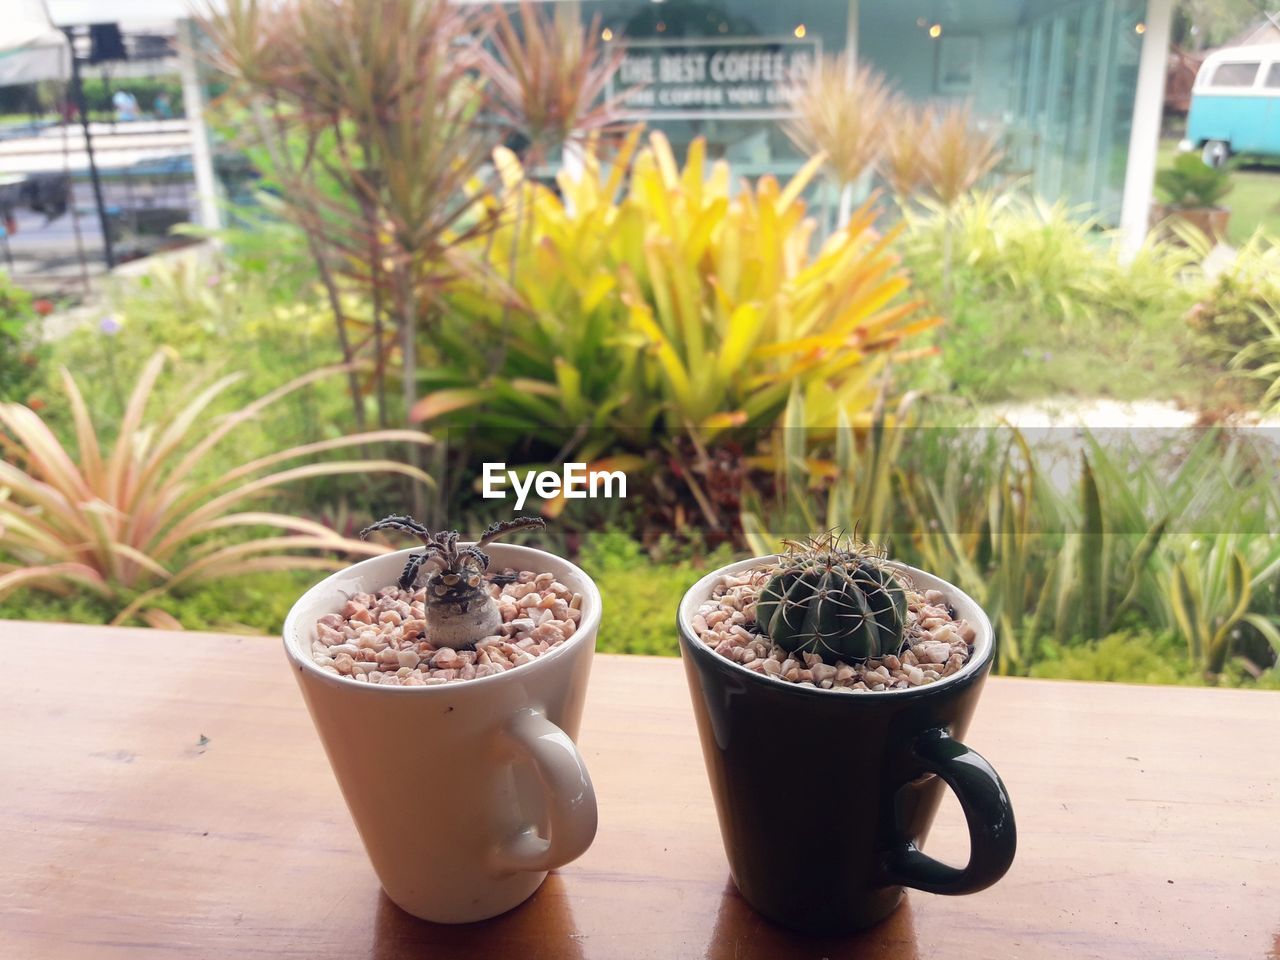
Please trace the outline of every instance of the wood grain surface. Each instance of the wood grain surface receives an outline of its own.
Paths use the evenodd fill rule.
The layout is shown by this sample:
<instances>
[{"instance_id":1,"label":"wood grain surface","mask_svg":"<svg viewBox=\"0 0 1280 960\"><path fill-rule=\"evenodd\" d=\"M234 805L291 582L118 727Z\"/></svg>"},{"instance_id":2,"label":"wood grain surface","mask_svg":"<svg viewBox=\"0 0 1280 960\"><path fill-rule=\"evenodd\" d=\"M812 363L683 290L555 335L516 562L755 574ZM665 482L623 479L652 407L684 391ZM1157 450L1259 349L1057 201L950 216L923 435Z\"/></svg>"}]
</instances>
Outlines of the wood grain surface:
<instances>
[{"instance_id":1,"label":"wood grain surface","mask_svg":"<svg viewBox=\"0 0 1280 960\"><path fill-rule=\"evenodd\" d=\"M728 876L680 665L675 660L598 656L581 740L599 795L600 829L594 847L579 861L551 876L535 898L500 919L466 927L440 927L405 916L382 895L351 825L277 640L0 621L0 959L193 958L648 958L831 958L1156 958L1280 960L1280 693L991 679L968 739L1002 774L1014 800L1020 835L1019 858L1004 881L980 895L951 899L912 892L905 906L875 930L840 941L800 938L764 922L738 897ZM966 855L958 806L949 801L930 839L930 853L956 862ZM419 829L449 831L449 816L426 807L401 814ZM822 832L800 818L778 820L801 843L822 844ZM74 682L65 675L68 650L77 654Z\"/></svg>"}]
</instances>

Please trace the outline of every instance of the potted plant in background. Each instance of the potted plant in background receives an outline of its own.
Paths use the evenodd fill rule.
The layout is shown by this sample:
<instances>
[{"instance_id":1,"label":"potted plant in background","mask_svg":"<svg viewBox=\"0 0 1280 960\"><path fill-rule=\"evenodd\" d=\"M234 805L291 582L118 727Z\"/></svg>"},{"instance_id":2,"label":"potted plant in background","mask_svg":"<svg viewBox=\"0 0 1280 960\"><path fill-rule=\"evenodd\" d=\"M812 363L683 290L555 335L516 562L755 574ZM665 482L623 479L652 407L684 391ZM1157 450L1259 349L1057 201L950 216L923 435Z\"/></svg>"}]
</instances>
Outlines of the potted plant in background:
<instances>
[{"instance_id":1,"label":"potted plant in background","mask_svg":"<svg viewBox=\"0 0 1280 960\"><path fill-rule=\"evenodd\" d=\"M710 573L687 592L677 613L680 645L731 874L744 898L769 919L808 933L837 934L869 926L894 911L906 886L943 894L973 893L995 882L1007 871L1015 854L1016 834L1010 799L993 767L961 742L992 664L994 640L987 616L969 596L938 577L886 559L882 552L831 533L806 543L792 543L787 554L749 559ZM962 869L946 866L921 852L946 783L955 792L966 815L971 843L970 862Z\"/></svg>"},{"instance_id":2,"label":"potted plant in background","mask_svg":"<svg viewBox=\"0 0 1280 960\"><path fill-rule=\"evenodd\" d=\"M1165 202L1155 208L1155 222L1160 223L1181 223L1190 225L1212 241L1219 242L1225 237L1231 211L1219 202L1232 190L1229 166L1213 167L1206 165L1198 155L1193 153L1183 153L1175 157L1172 167L1156 172L1156 188Z\"/></svg>"},{"instance_id":3,"label":"potted plant in background","mask_svg":"<svg viewBox=\"0 0 1280 960\"><path fill-rule=\"evenodd\" d=\"M284 627L285 650L360 836L386 893L404 910L423 919L451 923L488 919L514 907L534 894L549 870L579 857L594 839L597 819L593 787L575 742L601 613L600 595L592 580L574 564L531 547L493 543L512 531L544 526L540 519L520 518L491 525L475 543L463 543L456 531L433 533L412 518L393 515L363 531L398 530L420 538L425 549L386 554L340 571L308 590L291 610Z\"/></svg>"}]
</instances>

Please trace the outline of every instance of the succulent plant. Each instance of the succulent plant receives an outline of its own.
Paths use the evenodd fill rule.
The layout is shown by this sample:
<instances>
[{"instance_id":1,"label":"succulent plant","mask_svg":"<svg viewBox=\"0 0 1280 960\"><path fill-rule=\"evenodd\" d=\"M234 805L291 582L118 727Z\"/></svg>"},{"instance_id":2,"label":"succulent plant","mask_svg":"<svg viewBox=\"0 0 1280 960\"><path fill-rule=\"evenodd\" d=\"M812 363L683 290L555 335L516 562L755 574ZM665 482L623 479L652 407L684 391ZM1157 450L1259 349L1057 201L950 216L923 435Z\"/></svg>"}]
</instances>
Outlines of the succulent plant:
<instances>
[{"instance_id":1,"label":"succulent plant","mask_svg":"<svg viewBox=\"0 0 1280 960\"><path fill-rule=\"evenodd\" d=\"M497 604L489 592L485 575L490 560L482 547L515 529L545 528L545 521L536 517L520 517L491 524L474 544L460 544L458 531L432 532L412 517L393 515L378 521L361 531L361 540L377 530L394 529L418 537L425 546L424 552L411 554L398 582L402 589L410 590L416 585L422 565L430 560L438 566L427 578L425 588L426 635L432 644L456 649L473 646L476 642L497 632L502 620Z\"/></svg>"},{"instance_id":2,"label":"succulent plant","mask_svg":"<svg viewBox=\"0 0 1280 960\"><path fill-rule=\"evenodd\" d=\"M848 662L898 653L904 643L907 620L907 592L903 577L889 567L882 552L871 546L853 543L835 534L801 543L788 542L789 553L780 558L759 597L755 611L759 629L787 652L820 654L828 664L840 660Z\"/></svg>"}]
</instances>

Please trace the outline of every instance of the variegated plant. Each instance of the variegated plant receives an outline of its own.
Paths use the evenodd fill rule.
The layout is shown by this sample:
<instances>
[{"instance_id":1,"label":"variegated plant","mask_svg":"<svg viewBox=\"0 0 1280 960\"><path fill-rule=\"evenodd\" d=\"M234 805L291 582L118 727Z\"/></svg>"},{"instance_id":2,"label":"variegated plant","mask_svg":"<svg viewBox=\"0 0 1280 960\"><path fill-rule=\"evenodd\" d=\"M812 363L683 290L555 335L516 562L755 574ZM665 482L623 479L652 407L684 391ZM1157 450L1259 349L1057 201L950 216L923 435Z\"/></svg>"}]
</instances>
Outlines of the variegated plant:
<instances>
[{"instance_id":1,"label":"variegated plant","mask_svg":"<svg viewBox=\"0 0 1280 960\"><path fill-rule=\"evenodd\" d=\"M237 429L292 392L342 371L340 367L313 371L224 416L212 417L208 408L238 377L226 376L196 393L185 406L166 415L148 413L149 400L165 360L159 353L144 367L111 443L103 443L90 412L90 405L67 370L61 372L77 449L67 449L37 413L18 403L0 403L0 596L24 586L61 594L86 590L120 606L114 622L124 622L165 591L224 576L267 570L302 568L331 569L341 565L331 554L374 555L387 549L343 536L317 522L272 511L260 502L275 489L297 481L340 474L397 473L429 485L431 479L421 471L392 459L350 459L283 465L328 452L383 443L430 444L430 437L414 430L384 430L341 437L294 447L236 465L212 477L201 471L208 457ZM251 538L234 534L273 528L279 535Z\"/></svg>"},{"instance_id":2,"label":"variegated plant","mask_svg":"<svg viewBox=\"0 0 1280 960\"><path fill-rule=\"evenodd\" d=\"M516 290L527 320L506 328L501 322L503 297L482 282L464 282L450 291L450 310L437 339L438 361L424 379L428 390L414 411L417 421L447 421L465 409L468 423L523 432L581 428L581 436L597 438L596 451L618 445L618 436L647 449L657 437L687 434L706 443L733 429L770 427L780 415L794 387L802 392L809 425L833 429L843 409L855 426L865 425L878 391L878 376L890 360L910 358L912 338L939 321L922 312L894 248L896 229L881 234L869 206L854 212L847 225L819 244L802 196L822 165L813 159L785 187L771 176L733 189L728 164L708 161L703 140L693 141L682 168L663 134L652 133L643 149L634 131L610 162L588 149L580 176L560 173L558 194L525 178L513 154L499 150L496 163L505 183L498 203L532 211L527 236L517 243ZM508 255L510 214L492 246L495 258ZM501 367L493 370L491 345L500 336L507 344Z\"/></svg>"}]
</instances>

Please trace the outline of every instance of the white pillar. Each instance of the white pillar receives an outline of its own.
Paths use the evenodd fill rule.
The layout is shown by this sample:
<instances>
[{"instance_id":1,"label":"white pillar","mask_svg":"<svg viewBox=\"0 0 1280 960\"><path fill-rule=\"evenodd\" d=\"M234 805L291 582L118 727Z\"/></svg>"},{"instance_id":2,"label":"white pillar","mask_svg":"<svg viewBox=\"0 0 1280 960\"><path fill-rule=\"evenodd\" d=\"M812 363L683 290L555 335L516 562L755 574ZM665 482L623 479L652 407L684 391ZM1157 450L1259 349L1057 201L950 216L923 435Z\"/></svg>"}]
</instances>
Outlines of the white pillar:
<instances>
[{"instance_id":1,"label":"white pillar","mask_svg":"<svg viewBox=\"0 0 1280 960\"><path fill-rule=\"evenodd\" d=\"M195 33L192 19L178 20L179 41L178 49L184 108L190 135L193 170L197 193L200 225L208 230L221 228L221 219L218 201L218 186L212 163L212 155L204 113L204 97L195 58Z\"/></svg>"},{"instance_id":2,"label":"white pillar","mask_svg":"<svg viewBox=\"0 0 1280 960\"><path fill-rule=\"evenodd\" d=\"M860 6L859 0L848 0L848 14L845 43L845 50L852 70L858 59L859 21Z\"/></svg>"},{"instance_id":3,"label":"white pillar","mask_svg":"<svg viewBox=\"0 0 1280 960\"><path fill-rule=\"evenodd\" d=\"M1159 135L1162 118L1173 0L1148 0L1138 72L1127 163L1123 192L1120 227L1123 249L1130 254L1134 254L1146 239L1154 187Z\"/></svg>"}]
</instances>

